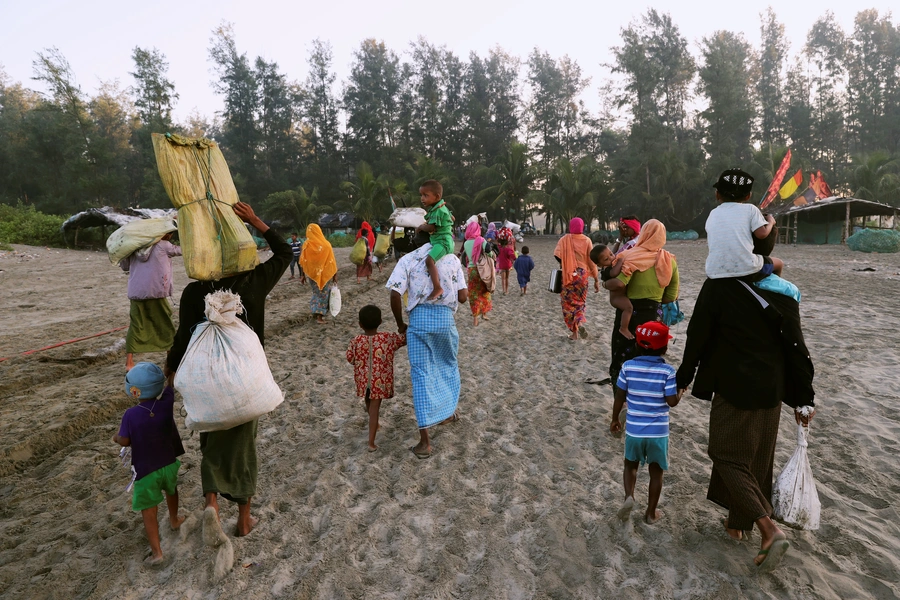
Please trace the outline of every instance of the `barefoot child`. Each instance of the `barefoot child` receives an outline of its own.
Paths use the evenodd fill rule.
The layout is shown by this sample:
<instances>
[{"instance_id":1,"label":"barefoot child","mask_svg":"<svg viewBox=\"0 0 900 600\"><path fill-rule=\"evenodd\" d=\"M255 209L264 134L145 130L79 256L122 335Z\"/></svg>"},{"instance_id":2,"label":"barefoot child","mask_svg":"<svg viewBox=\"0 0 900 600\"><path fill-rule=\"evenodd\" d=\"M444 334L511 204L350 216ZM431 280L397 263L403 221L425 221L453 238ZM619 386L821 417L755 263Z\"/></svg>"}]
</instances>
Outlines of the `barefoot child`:
<instances>
[{"instance_id":1,"label":"barefoot child","mask_svg":"<svg viewBox=\"0 0 900 600\"><path fill-rule=\"evenodd\" d=\"M496 262L496 266L501 276L502 287L504 296L508 293L510 271L513 267L514 262L516 259L515 252L510 243L508 238L503 238L499 240L500 248Z\"/></svg>"},{"instance_id":2,"label":"barefoot child","mask_svg":"<svg viewBox=\"0 0 900 600\"><path fill-rule=\"evenodd\" d=\"M417 230L429 233L432 247L426 259L426 264L433 286L433 290L426 300L433 300L440 297L443 293L436 264L440 259L454 251L452 232L453 217L442 198L442 186L437 180L426 180L419 189L421 202L426 207L426 223L419 226Z\"/></svg>"},{"instance_id":3,"label":"barefoot child","mask_svg":"<svg viewBox=\"0 0 900 600\"><path fill-rule=\"evenodd\" d=\"M359 310L359 324L365 334L356 336L351 342L346 355L348 362L354 366L354 377L358 396L365 398L365 406L369 419L368 451L373 452L379 448L374 443L378 427L379 413L381 400L394 397L393 378L393 361L395 351L406 344L406 334L378 332L378 327L382 324L381 310L373 305L368 305Z\"/></svg>"},{"instance_id":4,"label":"barefoot child","mask_svg":"<svg viewBox=\"0 0 900 600\"><path fill-rule=\"evenodd\" d=\"M669 408L677 405L681 396L677 389L674 368L666 363L663 356L666 352L670 337L668 327L658 322L646 322L636 329L636 345L643 354L623 363L616 386L615 398L610 427L610 432L619 433L622 427L619 418L622 407L628 403L625 433L625 454L623 480L625 495L625 500L618 513L620 519L626 521L634 505L634 491L639 466L648 463L650 476L649 495L645 518L645 523L652 524L661 518L662 514L657 508L663 481L663 473L668 467Z\"/></svg>"},{"instance_id":5,"label":"barefoot child","mask_svg":"<svg viewBox=\"0 0 900 600\"><path fill-rule=\"evenodd\" d=\"M521 254L515 261L513 266L517 274L517 278L520 289L520 295L525 295L527 292L527 286L530 281L530 275L535 265L533 260L530 256L528 246L523 246Z\"/></svg>"},{"instance_id":6,"label":"barefoot child","mask_svg":"<svg viewBox=\"0 0 900 600\"><path fill-rule=\"evenodd\" d=\"M601 280L605 282L618 276L621 272L625 258L624 254L614 255L609 246L598 244L592 248L590 255L591 260L600 267ZM633 306L627 295L625 288L609 290L609 300L611 305L622 312L619 333L629 340L634 338L629 329L630 322L633 311Z\"/></svg>"},{"instance_id":7,"label":"barefoot child","mask_svg":"<svg viewBox=\"0 0 900 600\"><path fill-rule=\"evenodd\" d=\"M135 476L132 504L133 510L141 511L146 533L151 547L151 556L146 560L150 564L159 564L163 559L159 534L157 505L163 500L163 490L168 509L170 525L173 530L177 530L185 519L178 515L177 475L181 463L175 458L185 453L173 416L174 391L170 381L168 386L163 372L157 365L147 362L139 362L125 376L125 392L139 403L125 411L118 434L113 437L114 443L132 447L132 460Z\"/></svg>"}]
</instances>

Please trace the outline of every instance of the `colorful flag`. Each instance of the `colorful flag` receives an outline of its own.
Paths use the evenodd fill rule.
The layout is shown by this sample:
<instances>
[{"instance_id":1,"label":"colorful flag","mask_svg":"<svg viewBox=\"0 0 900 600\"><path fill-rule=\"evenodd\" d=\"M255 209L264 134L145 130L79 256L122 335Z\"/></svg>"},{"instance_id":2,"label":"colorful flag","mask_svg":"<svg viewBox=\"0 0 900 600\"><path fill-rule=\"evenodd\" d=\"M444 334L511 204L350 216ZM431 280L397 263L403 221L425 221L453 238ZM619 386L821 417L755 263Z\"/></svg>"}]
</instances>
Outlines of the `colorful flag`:
<instances>
[{"instance_id":1,"label":"colorful flag","mask_svg":"<svg viewBox=\"0 0 900 600\"><path fill-rule=\"evenodd\" d=\"M822 176L821 171L817 171L816 175L810 175L810 186L815 192L820 199L830 197L832 194L830 188Z\"/></svg>"},{"instance_id":2,"label":"colorful flag","mask_svg":"<svg viewBox=\"0 0 900 600\"><path fill-rule=\"evenodd\" d=\"M800 206L808 204L813 203L818 199L815 191L809 186L803 193L793 200L793 206Z\"/></svg>"},{"instance_id":3,"label":"colorful flag","mask_svg":"<svg viewBox=\"0 0 900 600\"><path fill-rule=\"evenodd\" d=\"M779 187L790 165L791 153L789 148L778 170L760 204L760 209L762 210L772 202L778 192Z\"/></svg>"},{"instance_id":4,"label":"colorful flag","mask_svg":"<svg viewBox=\"0 0 900 600\"><path fill-rule=\"evenodd\" d=\"M796 192L803 180L802 174L802 170L798 169L794 176L790 179L779 189L778 193L781 199L786 199Z\"/></svg>"}]
</instances>

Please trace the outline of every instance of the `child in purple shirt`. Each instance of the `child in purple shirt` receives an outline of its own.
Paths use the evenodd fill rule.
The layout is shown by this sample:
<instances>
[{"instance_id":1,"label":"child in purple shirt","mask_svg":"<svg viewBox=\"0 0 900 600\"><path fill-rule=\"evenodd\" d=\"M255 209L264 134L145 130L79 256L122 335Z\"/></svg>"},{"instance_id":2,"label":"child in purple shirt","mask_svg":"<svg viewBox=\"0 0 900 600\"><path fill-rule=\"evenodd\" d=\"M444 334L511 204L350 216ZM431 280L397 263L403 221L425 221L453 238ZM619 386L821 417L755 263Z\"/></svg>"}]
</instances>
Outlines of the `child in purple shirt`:
<instances>
[{"instance_id":1,"label":"child in purple shirt","mask_svg":"<svg viewBox=\"0 0 900 600\"><path fill-rule=\"evenodd\" d=\"M114 443L132 447L132 466L135 472L135 478L132 504L133 510L141 511L152 554L146 561L150 564L158 564L163 560L158 527L158 504L162 501L165 490L171 528L176 531L186 518L178 515L177 475L181 463L176 458L185 453L174 419L174 390L171 385L166 386L166 379L161 369L156 365L145 361L137 364L125 375L125 393L137 400L139 404L125 411L118 434L113 437Z\"/></svg>"}]
</instances>

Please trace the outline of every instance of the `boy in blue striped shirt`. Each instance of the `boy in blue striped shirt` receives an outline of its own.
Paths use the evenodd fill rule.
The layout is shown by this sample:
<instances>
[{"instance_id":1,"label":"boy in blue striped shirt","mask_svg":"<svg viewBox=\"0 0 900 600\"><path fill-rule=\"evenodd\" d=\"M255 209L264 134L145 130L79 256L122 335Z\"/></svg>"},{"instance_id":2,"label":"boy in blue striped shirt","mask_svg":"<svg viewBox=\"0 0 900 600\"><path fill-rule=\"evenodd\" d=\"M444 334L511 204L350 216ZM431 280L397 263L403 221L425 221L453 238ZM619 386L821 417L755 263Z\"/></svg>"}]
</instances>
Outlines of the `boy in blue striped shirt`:
<instances>
[{"instance_id":1,"label":"boy in blue striped shirt","mask_svg":"<svg viewBox=\"0 0 900 600\"><path fill-rule=\"evenodd\" d=\"M650 477L649 494L645 523L652 524L661 518L662 514L657 508L661 492L664 472L668 467L669 408L677 405L681 397L676 384L675 369L666 363L663 357L667 350L668 342L671 337L667 326L658 322L649 322L638 326L635 333L636 344L641 354L623 364L616 384L615 399L610 427L610 432L619 433L622 428L619 418L623 406L627 404L625 432L625 455L623 480L626 499L617 514L622 521L627 520L634 505L634 491L639 466L649 462Z\"/></svg>"}]
</instances>

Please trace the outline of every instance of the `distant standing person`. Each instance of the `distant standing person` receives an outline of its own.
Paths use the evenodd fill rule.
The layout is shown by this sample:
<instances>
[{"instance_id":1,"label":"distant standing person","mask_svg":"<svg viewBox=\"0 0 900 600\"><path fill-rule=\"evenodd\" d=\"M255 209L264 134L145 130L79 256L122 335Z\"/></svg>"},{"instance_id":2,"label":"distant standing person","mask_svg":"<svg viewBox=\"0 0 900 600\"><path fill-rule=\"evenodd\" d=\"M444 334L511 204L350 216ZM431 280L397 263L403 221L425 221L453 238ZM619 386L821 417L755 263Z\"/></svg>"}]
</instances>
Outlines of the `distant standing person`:
<instances>
[{"instance_id":1,"label":"distant standing person","mask_svg":"<svg viewBox=\"0 0 900 600\"><path fill-rule=\"evenodd\" d=\"M561 237L553 254L561 265L563 285L560 296L565 324L571 332L569 339L573 341L579 339L579 332L584 338L585 332L583 325L586 321L585 312L588 288L588 277L593 277L595 291L599 293L599 283L597 267L590 259L592 244L590 239L583 234L584 222L579 216L570 220L569 233Z\"/></svg>"},{"instance_id":2,"label":"distant standing person","mask_svg":"<svg viewBox=\"0 0 900 600\"><path fill-rule=\"evenodd\" d=\"M295 265L299 273L300 284L306 284L306 278L303 269L299 265L299 259L302 248L302 243L298 238L297 232L293 232L291 235L291 240L288 242L292 250L292 259L289 266L291 274L289 278L291 280L295 279Z\"/></svg>"},{"instance_id":3,"label":"distant standing person","mask_svg":"<svg viewBox=\"0 0 900 600\"><path fill-rule=\"evenodd\" d=\"M431 301L432 286L425 261L432 247L428 242L418 249L400 258L386 285L390 292L391 308L400 333L406 333L411 376L413 401L420 437L419 443L409 449L420 459L430 458L432 451L428 428L446 421L455 421L461 385L458 357L459 336L454 319L459 303L466 302L468 295L465 279L459 259L453 253L443 257L437 263L443 294ZM402 299L404 293L409 294L405 310L409 319L408 328L404 321L404 309Z\"/></svg>"},{"instance_id":4,"label":"distant standing person","mask_svg":"<svg viewBox=\"0 0 900 600\"><path fill-rule=\"evenodd\" d=\"M307 239L303 246L300 259L300 264L311 283L312 289L312 295L310 301L310 311L315 315L317 324L326 324L325 316L328 312L331 288L337 283L337 265L332 246L325 237L318 224L310 224L307 228Z\"/></svg>"},{"instance_id":5,"label":"distant standing person","mask_svg":"<svg viewBox=\"0 0 900 600\"><path fill-rule=\"evenodd\" d=\"M205 319L205 297L214 291L229 290L239 295L244 308L241 318L257 335L261 345L265 346L265 299L286 271L292 256L291 248L285 239L259 219L248 204L239 201L233 208L238 217L258 230L264 236L274 255L251 270L214 281L195 281L186 286L181 297L179 313L180 320L174 343L167 359L167 375L175 373L187 349L195 326ZM258 468L256 445L258 418L227 430L199 433L201 456L201 481L206 503L203 522L204 538L208 543L215 538L219 511L218 494L238 505L237 536L248 535L256 523L250 512L250 502L256 491Z\"/></svg>"},{"instance_id":6,"label":"distant standing person","mask_svg":"<svg viewBox=\"0 0 900 600\"><path fill-rule=\"evenodd\" d=\"M505 296L508 292L510 271L516 258L515 252L510 244L508 239L500 239L500 248L497 259L496 265L501 277L502 289Z\"/></svg>"},{"instance_id":7,"label":"distant standing person","mask_svg":"<svg viewBox=\"0 0 900 600\"><path fill-rule=\"evenodd\" d=\"M488 250L489 244L481 235L481 227L475 222L468 224L465 235L466 239L463 245L463 250L466 260L468 275L468 282L469 302L474 321L474 326L478 325L479 316L485 320L489 320L488 314L492 309L492 293L487 284L480 277L476 264L482 253Z\"/></svg>"},{"instance_id":8,"label":"distant standing person","mask_svg":"<svg viewBox=\"0 0 900 600\"><path fill-rule=\"evenodd\" d=\"M619 222L619 231L620 237L616 241L612 249L613 254L618 254L630 249L636 245L639 234L641 230L641 224L637 217L633 215L622 216Z\"/></svg>"},{"instance_id":9,"label":"distant standing person","mask_svg":"<svg viewBox=\"0 0 900 600\"><path fill-rule=\"evenodd\" d=\"M372 251L374 250L375 238L371 225L364 221L356 235L356 240L364 239L366 244L366 254L363 263L357 266L357 284L361 283L359 278L364 277L369 281L373 272L372 261Z\"/></svg>"},{"instance_id":10,"label":"distant standing person","mask_svg":"<svg viewBox=\"0 0 900 600\"><path fill-rule=\"evenodd\" d=\"M517 278L520 289L520 295L525 295L527 292L527 286L530 281L531 272L535 266L533 259L529 254L529 247L523 245L521 255L515 261L513 266L517 274Z\"/></svg>"},{"instance_id":11,"label":"distant standing person","mask_svg":"<svg viewBox=\"0 0 900 600\"><path fill-rule=\"evenodd\" d=\"M182 249L170 242L173 232L163 235L160 241L147 248L142 248L119 262L119 266L129 274L127 291L130 302L130 323L126 339L126 371L134 367L134 354L139 353L168 351L172 346L175 330L171 307L168 300L173 293L173 280L172 257L182 256Z\"/></svg>"}]
</instances>

